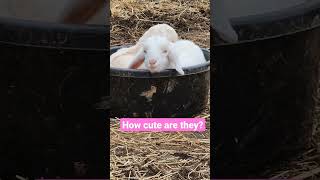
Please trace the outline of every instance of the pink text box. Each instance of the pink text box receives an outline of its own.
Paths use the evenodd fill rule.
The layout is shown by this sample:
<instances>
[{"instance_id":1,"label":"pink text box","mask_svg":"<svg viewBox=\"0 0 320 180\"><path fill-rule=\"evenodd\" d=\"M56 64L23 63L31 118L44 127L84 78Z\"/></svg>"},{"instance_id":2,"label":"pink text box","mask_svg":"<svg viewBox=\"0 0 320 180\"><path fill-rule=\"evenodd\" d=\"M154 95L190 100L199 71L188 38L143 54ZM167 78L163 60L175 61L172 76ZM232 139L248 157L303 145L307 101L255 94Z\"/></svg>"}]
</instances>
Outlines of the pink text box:
<instances>
[{"instance_id":1,"label":"pink text box","mask_svg":"<svg viewBox=\"0 0 320 180\"><path fill-rule=\"evenodd\" d=\"M121 118L120 121L120 129L121 131L130 132L165 132L170 131L168 132L179 131L195 131L202 132L206 130L205 118Z\"/></svg>"}]
</instances>

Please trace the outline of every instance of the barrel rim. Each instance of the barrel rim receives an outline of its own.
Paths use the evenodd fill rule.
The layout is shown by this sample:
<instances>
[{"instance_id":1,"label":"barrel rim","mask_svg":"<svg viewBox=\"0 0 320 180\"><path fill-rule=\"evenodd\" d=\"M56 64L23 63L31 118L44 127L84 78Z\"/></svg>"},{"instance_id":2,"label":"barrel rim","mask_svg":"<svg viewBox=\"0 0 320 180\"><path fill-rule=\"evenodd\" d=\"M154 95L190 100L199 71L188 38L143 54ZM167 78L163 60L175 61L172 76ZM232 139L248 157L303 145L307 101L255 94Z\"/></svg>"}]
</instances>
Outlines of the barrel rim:
<instances>
[{"instance_id":1,"label":"barrel rim","mask_svg":"<svg viewBox=\"0 0 320 180\"><path fill-rule=\"evenodd\" d=\"M0 44L7 44L16 46L37 47L41 47L57 49L67 49L88 50L105 51L107 50L108 30L110 26L106 24L107 25L87 24L65 24L50 22L39 21L20 19L8 17L0 17Z\"/></svg>"},{"instance_id":2,"label":"barrel rim","mask_svg":"<svg viewBox=\"0 0 320 180\"><path fill-rule=\"evenodd\" d=\"M303 4L299 4L291 7L280 10L276 10L260 14L256 14L252 15L237 17L232 17L230 20L232 24L241 25L251 24L272 22L292 17L299 16L300 16L309 12L320 8L320 1L318 2L312 2Z\"/></svg>"},{"instance_id":3,"label":"barrel rim","mask_svg":"<svg viewBox=\"0 0 320 180\"><path fill-rule=\"evenodd\" d=\"M156 78L167 77L186 76L195 74L204 73L211 70L210 69L210 49L205 48L201 48L204 53L205 53L207 60L207 62L202 64L197 65L188 67L183 69L185 73L184 75L181 75L176 72L176 70L172 69L167 69L158 73L150 73L150 71L142 69L127 69L110 67L110 76L115 77L124 77L145 78ZM110 47L110 56L112 53L112 51L125 47L133 46L130 43L129 45L115 46Z\"/></svg>"},{"instance_id":4,"label":"barrel rim","mask_svg":"<svg viewBox=\"0 0 320 180\"><path fill-rule=\"evenodd\" d=\"M300 16L320 8L320 2L316 2L318 3L313 3L313 6L306 7L302 5L295 7L286 9L288 10L284 12L273 11L273 12L263 14L246 16L244 17L234 18L231 20L232 26L239 26L257 23L258 24L269 23L275 20L276 16L283 15L282 18L277 18L277 20L282 20L287 18ZM279 39L283 38L287 36L303 33L315 30L315 29L320 28L320 23L318 23L318 24L292 31L289 31L289 32L276 35L259 38L244 40L242 40L238 42L228 42L216 44L213 44L213 47L235 46L258 42L268 40ZM296 9L305 9L305 11L303 12L295 12Z\"/></svg>"},{"instance_id":5,"label":"barrel rim","mask_svg":"<svg viewBox=\"0 0 320 180\"><path fill-rule=\"evenodd\" d=\"M267 40L272 40L281 39L286 37L291 36L302 33L311 32L309 31L314 31L316 29L320 28L320 24L314 26L302 29L290 32L277 35L267 37L252 39L248 40L244 40L234 43L225 43L213 44L213 47L222 47L237 46L249 44L254 43L256 43Z\"/></svg>"}]
</instances>

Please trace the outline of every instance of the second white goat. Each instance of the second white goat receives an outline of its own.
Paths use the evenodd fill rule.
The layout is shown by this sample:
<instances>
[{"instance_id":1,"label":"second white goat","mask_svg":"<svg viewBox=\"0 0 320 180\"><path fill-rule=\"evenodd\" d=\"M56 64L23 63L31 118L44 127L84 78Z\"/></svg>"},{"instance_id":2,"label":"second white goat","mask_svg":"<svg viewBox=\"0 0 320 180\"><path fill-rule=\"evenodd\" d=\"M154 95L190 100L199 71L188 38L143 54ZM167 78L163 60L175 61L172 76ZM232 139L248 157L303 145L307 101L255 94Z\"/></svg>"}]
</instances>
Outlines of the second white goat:
<instances>
[{"instance_id":1,"label":"second white goat","mask_svg":"<svg viewBox=\"0 0 320 180\"><path fill-rule=\"evenodd\" d=\"M184 75L183 68L200 64L207 62L200 47L191 41L187 40L179 40L175 42L171 42L166 38L159 36L153 36L145 39L142 43L142 47L130 63L128 68L132 69L136 69L143 63L148 70L152 73L160 72L166 69L175 69L179 74Z\"/></svg>"}]
</instances>

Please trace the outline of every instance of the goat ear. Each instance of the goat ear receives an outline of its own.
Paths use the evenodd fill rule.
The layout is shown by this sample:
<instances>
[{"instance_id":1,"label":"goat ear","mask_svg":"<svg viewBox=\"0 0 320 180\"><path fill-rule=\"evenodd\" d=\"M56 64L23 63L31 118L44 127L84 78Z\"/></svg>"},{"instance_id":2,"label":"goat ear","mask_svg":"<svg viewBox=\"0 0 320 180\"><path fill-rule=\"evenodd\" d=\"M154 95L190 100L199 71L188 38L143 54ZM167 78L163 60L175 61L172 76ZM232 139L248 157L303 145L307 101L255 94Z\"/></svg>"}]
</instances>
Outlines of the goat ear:
<instances>
[{"instance_id":1,"label":"goat ear","mask_svg":"<svg viewBox=\"0 0 320 180\"><path fill-rule=\"evenodd\" d=\"M185 74L181 66L177 66L176 64L175 69L179 74L184 75Z\"/></svg>"},{"instance_id":2,"label":"goat ear","mask_svg":"<svg viewBox=\"0 0 320 180\"><path fill-rule=\"evenodd\" d=\"M112 61L114 59L119 57L120 56L129 54L133 54L137 53L138 49L139 51L140 45L138 44L135 45L127 48L122 48L117 51L110 56L110 61Z\"/></svg>"},{"instance_id":3,"label":"goat ear","mask_svg":"<svg viewBox=\"0 0 320 180\"><path fill-rule=\"evenodd\" d=\"M143 48L140 48L134 57L131 61L130 66L129 64L129 69L136 69L138 68L143 64L144 60L144 55Z\"/></svg>"},{"instance_id":4,"label":"goat ear","mask_svg":"<svg viewBox=\"0 0 320 180\"><path fill-rule=\"evenodd\" d=\"M179 74L184 75L185 74L183 70L181 65L175 61L173 61L175 60L171 61L173 67Z\"/></svg>"},{"instance_id":5,"label":"goat ear","mask_svg":"<svg viewBox=\"0 0 320 180\"><path fill-rule=\"evenodd\" d=\"M185 74L183 70L181 65L177 62L176 62L175 58L177 58L174 54L170 54L172 49L173 49L173 44L175 43L171 42L169 44L169 55L168 53L169 60L172 66L179 74L183 75Z\"/></svg>"}]
</instances>

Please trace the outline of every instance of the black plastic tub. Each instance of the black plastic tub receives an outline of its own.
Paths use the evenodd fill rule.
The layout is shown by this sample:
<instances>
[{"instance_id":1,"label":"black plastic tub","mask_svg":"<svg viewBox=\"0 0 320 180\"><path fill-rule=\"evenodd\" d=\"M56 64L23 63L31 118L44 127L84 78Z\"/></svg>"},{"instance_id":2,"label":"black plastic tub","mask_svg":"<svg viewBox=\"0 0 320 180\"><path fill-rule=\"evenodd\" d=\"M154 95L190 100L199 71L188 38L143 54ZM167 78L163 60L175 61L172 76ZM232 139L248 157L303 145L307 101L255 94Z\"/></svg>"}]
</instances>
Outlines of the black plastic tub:
<instances>
[{"instance_id":1,"label":"black plastic tub","mask_svg":"<svg viewBox=\"0 0 320 180\"><path fill-rule=\"evenodd\" d=\"M1 63L0 70L6 78L8 83L8 101L3 101L2 107L9 117L1 120L0 151L0 177L6 179L14 179L14 174L31 179L42 177L51 178L61 177L66 178L100 178L107 177L106 169L108 166L105 155L106 149L106 124L107 112L99 106L104 97L108 97L109 91L107 78L108 66L106 59L108 52L107 45L108 27L103 25L66 25L55 23L48 23L40 21L32 21L10 18L0 18L0 45Z\"/></svg>"},{"instance_id":2,"label":"black plastic tub","mask_svg":"<svg viewBox=\"0 0 320 180\"><path fill-rule=\"evenodd\" d=\"M176 70L166 70L160 73L152 74L146 70L138 70L114 68L110 68L110 104L111 108L110 113L110 117L189 117L198 114L204 110L208 102L208 95L210 87L210 54L208 49L202 49L207 60L206 63L184 69L185 75L182 76L177 74ZM120 47L111 47L111 53L116 52Z\"/></svg>"},{"instance_id":3,"label":"black plastic tub","mask_svg":"<svg viewBox=\"0 0 320 180\"><path fill-rule=\"evenodd\" d=\"M300 8L300 11L290 10L280 13L273 13L263 16L255 16L234 20L234 26L240 36L240 42L235 44L219 43L213 45L216 71L214 77L213 101L212 114L214 121L212 125L214 134L212 142L214 149L213 170L213 178L262 178L267 165L279 165L280 160L285 160L296 155L310 146L313 128L313 114L315 107L315 97L317 96L320 53L320 27L317 19L320 14L320 5L310 8Z\"/></svg>"}]
</instances>

